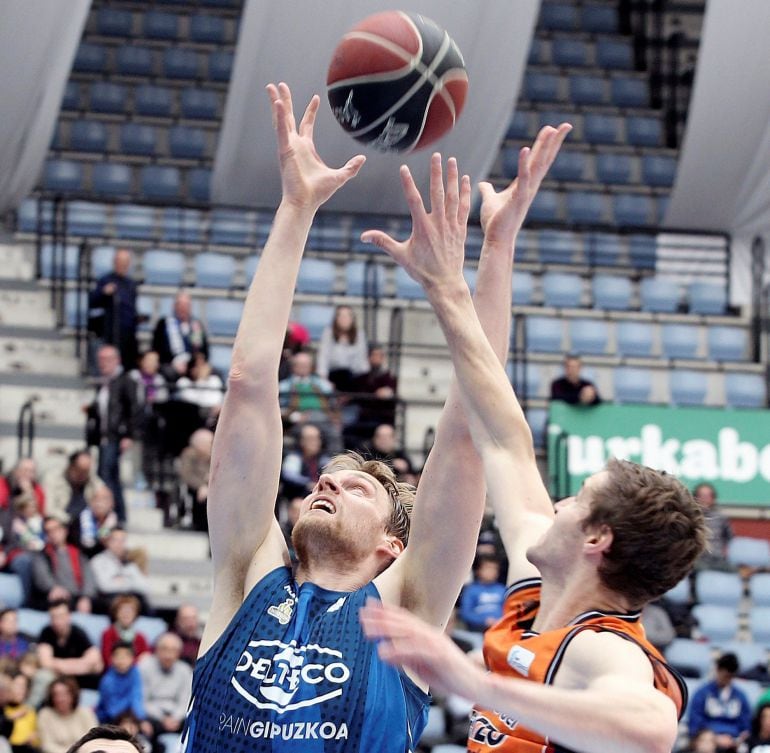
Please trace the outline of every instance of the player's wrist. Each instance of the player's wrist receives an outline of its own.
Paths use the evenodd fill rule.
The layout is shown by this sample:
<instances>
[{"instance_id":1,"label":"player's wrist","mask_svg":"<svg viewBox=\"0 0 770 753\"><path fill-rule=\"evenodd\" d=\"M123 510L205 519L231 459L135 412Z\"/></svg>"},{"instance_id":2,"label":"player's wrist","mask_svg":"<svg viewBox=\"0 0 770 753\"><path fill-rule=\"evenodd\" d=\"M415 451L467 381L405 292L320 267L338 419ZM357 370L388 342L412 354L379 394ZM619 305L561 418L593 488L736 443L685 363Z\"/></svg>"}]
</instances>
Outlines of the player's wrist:
<instances>
[{"instance_id":1,"label":"player's wrist","mask_svg":"<svg viewBox=\"0 0 770 753\"><path fill-rule=\"evenodd\" d=\"M308 199L295 199L285 196L283 196L276 213L276 221L280 218L295 223L304 223L310 226L319 207Z\"/></svg>"}]
</instances>

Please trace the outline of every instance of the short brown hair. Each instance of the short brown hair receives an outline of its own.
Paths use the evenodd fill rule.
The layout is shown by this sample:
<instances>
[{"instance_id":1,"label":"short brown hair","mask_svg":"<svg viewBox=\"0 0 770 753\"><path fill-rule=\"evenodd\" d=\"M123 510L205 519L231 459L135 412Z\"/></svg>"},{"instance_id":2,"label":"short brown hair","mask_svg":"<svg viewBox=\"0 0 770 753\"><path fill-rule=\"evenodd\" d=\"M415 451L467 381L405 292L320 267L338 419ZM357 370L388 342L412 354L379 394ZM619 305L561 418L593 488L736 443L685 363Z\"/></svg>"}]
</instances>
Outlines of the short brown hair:
<instances>
[{"instance_id":1,"label":"short brown hair","mask_svg":"<svg viewBox=\"0 0 770 753\"><path fill-rule=\"evenodd\" d=\"M120 594L114 598L110 605L109 610L110 618L114 623L117 619L118 611L125 605L130 605L134 608L137 618L141 612L141 602L134 594Z\"/></svg>"},{"instance_id":2,"label":"short brown hair","mask_svg":"<svg viewBox=\"0 0 770 753\"><path fill-rule=\"evenodd\" d=\"M88 742L95 740L122 741L128 742L135 747L138 753L142 753L142 748L136 739L128 732L117 725L105 724L93 727L73 744L66 753L77 753Z\"/></svg>"},{"instance_id":3,"label":"short brown hair","mask_svg":"<svg viewBox=\"0 0 770 753\"><path fill-rule=\"evenodd\" d=\"M392 467L383 461L365 458L356 452L349 451L332 457L323 472L333 472L341 470L361 471L371 476L384 487L392 502L392 511L386 526L387 533L394 535L406 546L408 542L410 526L410 519L416 490L413 485L398 481Z\"/></svg>"},{"instance_id":4,"label":"short brown hair","mask_svg":"<svg viewBox=\"0 0 770 753\"><path fill-rule=\"evenodd\" d=\"M590 512L583 525L585 529L605 525L613 531L613 542L605 553L598 571L599 577L606 587L625 596L633 608L638 608L668 591L685 577L705 548L707 539L704 515L688 489L672 476L625 460L611 459L606 466L607 476L603 484L593 490Z\"/></svg>"}]
</instances>

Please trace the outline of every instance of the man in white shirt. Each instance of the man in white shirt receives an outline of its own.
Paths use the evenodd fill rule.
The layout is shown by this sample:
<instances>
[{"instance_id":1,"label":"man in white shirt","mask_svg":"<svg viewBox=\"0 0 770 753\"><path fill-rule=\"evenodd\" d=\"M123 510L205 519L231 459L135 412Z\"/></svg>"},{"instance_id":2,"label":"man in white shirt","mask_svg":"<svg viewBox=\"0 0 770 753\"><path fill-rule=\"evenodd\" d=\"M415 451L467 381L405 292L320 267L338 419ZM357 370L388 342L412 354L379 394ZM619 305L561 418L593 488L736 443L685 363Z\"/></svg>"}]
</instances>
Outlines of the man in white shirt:
<instances>
[{"instance_id":1,"label":"man in white shirt","mask_svg":"<svg viewBox=\"0 0 770 753\"><path fill-rule=\"evenodd\" d=\"M146 575L141 571L137 564L128 560L127 536L126 531L119 527L111 530L105 541L105 550L92 558L91 565L101 599L108 602L117 594L134 594L142 603L142 612L146 611L147 603L148 583Z\"/></svg>"}]
</instances>

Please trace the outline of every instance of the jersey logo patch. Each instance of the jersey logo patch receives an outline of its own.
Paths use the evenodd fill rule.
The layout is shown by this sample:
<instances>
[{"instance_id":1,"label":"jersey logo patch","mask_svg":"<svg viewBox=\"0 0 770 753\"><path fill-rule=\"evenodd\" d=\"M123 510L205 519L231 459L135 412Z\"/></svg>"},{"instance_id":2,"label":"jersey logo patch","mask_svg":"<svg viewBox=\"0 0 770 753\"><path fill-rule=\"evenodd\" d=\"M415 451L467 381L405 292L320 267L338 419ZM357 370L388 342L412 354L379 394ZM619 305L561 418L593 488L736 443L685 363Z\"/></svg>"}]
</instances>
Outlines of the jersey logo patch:
<instances>
[{"instance_id":1,"label":"jersey logo patch","mask_svg":"<svg viewBox=\"0 0 770 753\"><path fill-rule=\"evenodd\" d=\"M507 657L507 663L515 670L524 676L528 678L530 668L535 658L535 653L519 645L513 645L509 651Z\"/></svg>"},{"instance_id":2,"label":"jersey logo patch","mask_svg":"<svg viewBox=\"0 0 770 753\"><path fill-rule=\"evenodd\" d=\"M293 607L295 603L295 599L289 596L285 601L278 605L270 606L267 610L267 614L277 619L281 625L286 625L290 621L293 611Z\"/></svg>"},{"instance_id":3,"label":"jersey logo patch","mask_svg":"<svg viewBox=\"0 0 770 753\"><path fill-rule=\"evenodd\" d=\"M347 598L346 596L341 597L333 604L327 609L327 613L332 613L338 611L344 604Z\"/></svg>"}]
</instances>

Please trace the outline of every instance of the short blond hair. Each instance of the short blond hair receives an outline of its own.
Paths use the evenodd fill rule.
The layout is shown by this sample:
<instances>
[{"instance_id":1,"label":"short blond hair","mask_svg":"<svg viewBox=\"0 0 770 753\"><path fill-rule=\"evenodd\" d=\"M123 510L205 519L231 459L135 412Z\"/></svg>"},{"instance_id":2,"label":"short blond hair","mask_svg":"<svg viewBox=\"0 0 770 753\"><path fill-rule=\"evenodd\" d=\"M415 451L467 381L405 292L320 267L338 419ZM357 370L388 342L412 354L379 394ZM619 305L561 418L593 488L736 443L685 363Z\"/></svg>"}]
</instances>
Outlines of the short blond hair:
<instances>
[{"instance_id":1,"label":"short blond hair","mask_svg":"<svg viewBox=\"0 0 770 753\"><path fill-rule=\"evenodd\" d=\"M392 510L386 525L387 533L394 535L403 543L405 548L408 543L412 509L417 488L411 484L398 481L392 466L380 460L367 459L352 450L344 453L333 456L323 470L328 473L343 470L358 471L363 472L371 476L383 486L391 500Z\"/></svg>"}]
</instances>

